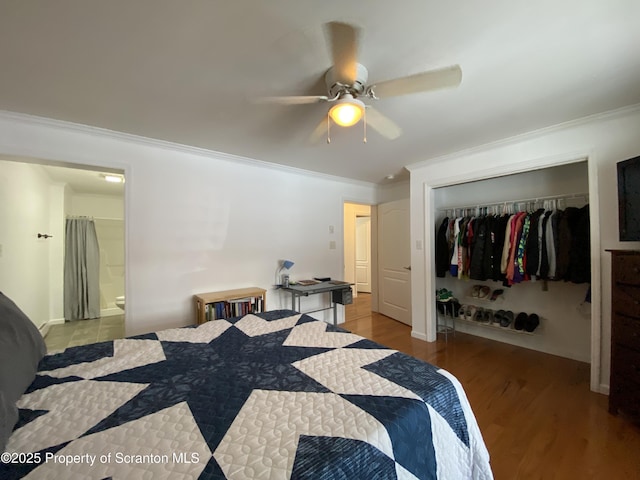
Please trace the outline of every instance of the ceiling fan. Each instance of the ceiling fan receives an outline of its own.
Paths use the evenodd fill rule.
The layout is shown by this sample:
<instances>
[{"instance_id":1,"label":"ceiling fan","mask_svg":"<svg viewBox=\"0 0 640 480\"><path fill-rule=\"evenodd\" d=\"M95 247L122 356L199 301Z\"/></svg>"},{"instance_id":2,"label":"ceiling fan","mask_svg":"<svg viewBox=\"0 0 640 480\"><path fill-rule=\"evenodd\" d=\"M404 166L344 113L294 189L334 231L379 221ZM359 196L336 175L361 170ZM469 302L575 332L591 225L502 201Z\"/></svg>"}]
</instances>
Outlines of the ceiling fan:
<instances>
[{"instance_id":1,"label":"ceiling fan","mask_svg":"<svg viewBox=\"0 0 640 480\"><path fill-rule=\"evenodd\" d=\"M435 70L426 71L408 76L371 84L368 84L368 71L365 66L357 62L358 44L360 29L350 24L339 22L330 22L324 25L334 65L325 73L326 95L263 97L260 102L288 105L295 105L327 102L332 104L327 116L327 133L330 126L330 118L339 126L348 127L356 124L365 116L365 129L367 124L386 138L394 139L400 136L402 130L394 122L369 105L364 104L361 98L375 100L450 87L455 87L460 84L462 76L461 68L457 65ZM324 126L324 119L312 134L312 139L322 133ZM329 135L326 141L330 142Z\"/></svg>"}]
</instances>

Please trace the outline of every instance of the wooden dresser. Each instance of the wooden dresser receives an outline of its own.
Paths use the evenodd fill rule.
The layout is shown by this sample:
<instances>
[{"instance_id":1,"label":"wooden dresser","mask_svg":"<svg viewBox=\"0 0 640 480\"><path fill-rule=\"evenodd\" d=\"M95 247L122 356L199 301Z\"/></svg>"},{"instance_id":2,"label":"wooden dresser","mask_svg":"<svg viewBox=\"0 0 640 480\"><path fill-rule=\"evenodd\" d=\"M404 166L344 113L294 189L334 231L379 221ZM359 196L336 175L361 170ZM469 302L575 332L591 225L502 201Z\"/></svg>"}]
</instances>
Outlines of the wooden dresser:
<instances>
[{"instance_id":1,"label":"wooden dresser","mask_svg":"<svg viewBox=\"0 0 640 480\"><path fill-rule=\"evenodd\" d=\"M612 334L609 409L610 413L616 414L619 410L633 417L640 418L640 251L634 251L612 250Z\"/></svg>"}]
</instances>

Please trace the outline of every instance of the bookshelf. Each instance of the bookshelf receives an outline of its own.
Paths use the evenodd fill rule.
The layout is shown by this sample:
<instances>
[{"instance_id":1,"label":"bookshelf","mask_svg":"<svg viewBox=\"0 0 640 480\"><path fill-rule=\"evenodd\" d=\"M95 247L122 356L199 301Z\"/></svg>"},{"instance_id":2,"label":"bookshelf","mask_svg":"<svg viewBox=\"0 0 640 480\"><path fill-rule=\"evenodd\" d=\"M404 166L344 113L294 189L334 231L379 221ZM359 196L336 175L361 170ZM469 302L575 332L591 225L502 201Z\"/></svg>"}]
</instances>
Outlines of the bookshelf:
<instances>
[{"instance_id":1,"label":"bookshelf","mask_svg":"<svg viewBox=\"0 0 640 480\"><path fill-rule=\"evenodd\" d=\"M252 313L262 312L265 306L266 296L266 290L255 287L203 293L194 295L194 299L196 303L196 323L200 325L210 320L221 319Z\"/></svg>"}]
</instances>

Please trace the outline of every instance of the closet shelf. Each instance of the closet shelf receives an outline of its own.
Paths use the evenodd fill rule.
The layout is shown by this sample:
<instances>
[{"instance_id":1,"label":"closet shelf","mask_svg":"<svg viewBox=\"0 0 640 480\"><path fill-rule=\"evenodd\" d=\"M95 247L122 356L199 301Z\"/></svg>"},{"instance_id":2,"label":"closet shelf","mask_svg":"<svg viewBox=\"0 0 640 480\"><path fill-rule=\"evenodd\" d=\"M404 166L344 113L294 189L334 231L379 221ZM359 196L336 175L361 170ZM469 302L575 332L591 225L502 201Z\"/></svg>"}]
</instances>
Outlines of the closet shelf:
<instances>
[{"instance_id":1,"label":"closet shelf","mask_svg":"<svg viewBox=\"0 0 640 480\"><path fill-rule=\"evenodd\" d=\"M541 326L540 324L533 332L528 332L524 330L517 330L513 327L513 323L508 327L503 327L498 324L484 323L472 320L469 320L458 317L456 320L467 324L472 324L480 327L487 328L514 334L530 336L536 336L540 334L539 330Z\"/></svg>"},{"instance_id":2,"label":"closet shelf","mask_svg":"<svg viewBox=\"0 0 640 480\"><path fill-rule=\"evenodd\" d=\"M486 285L480 284L476 284L470 289L468 289L465 298L469 300L471 304L478 302L484 305L498 305L504 302L505 292L505 288L497 288L493 289ZM474 296L473 293L475 289L481 287L486 287L489 289L489 293L485 296L481 297L479 294ZM498 290L502 290L502 293L497 296L495 300L491 300L494 292Z\"/></svg>"},{"instance_id":3,"label":"closet shelf","mask_svg":"<svg viewBox=\"0 0 640 480\"><path fill-rule=\"evenodd\" d=\"M474 297L470 295L467 295L463 298L470 300L464 304L469 304L474 305L476 302L488 307L491 305L500 305L504 303L504 295L502 295L492 302L489 297L485 298Z\"/></svg>"}]
</instances>

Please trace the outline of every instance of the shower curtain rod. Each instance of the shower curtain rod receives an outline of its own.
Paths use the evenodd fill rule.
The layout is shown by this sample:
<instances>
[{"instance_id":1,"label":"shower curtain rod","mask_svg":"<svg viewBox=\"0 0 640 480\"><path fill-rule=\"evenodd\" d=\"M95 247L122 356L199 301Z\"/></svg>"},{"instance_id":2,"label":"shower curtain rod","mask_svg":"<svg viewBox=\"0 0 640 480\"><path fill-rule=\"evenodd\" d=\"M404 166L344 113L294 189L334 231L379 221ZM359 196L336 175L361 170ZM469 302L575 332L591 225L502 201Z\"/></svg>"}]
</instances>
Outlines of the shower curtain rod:
<instances>
[{"instance_id":1,"label":"shower curtain rod","mask_svg":"<svg viewBox=\"0 0 640 480\"><path fill-rule=\"evenodd\" d=\"M99 220L118 221L124 221L124 219L122 218L99 217L95 216L77 216L69 215L65 218L70 219L76 219L87 218L95 220Z\"/></svg>"},{"instance_id":2,"label":"shower curtain rod","mask_svg":"<svg viewBox=\"0 0 640 480\"><path fill-rule=\"evenodd\" d=\"M498 206L502 206L510 204L527 203L536 203L540 201L569 199L578 198L583 198L588 200L589 194L587 193L577 193L575 194L569 194L546 196L542 196L525 199L509 200L498 201L496 202L480 203L471 205L455 206L439 207L437 211L456 210L461 210L475 208L481 208Z\"/></svg>"}]
</instances>

